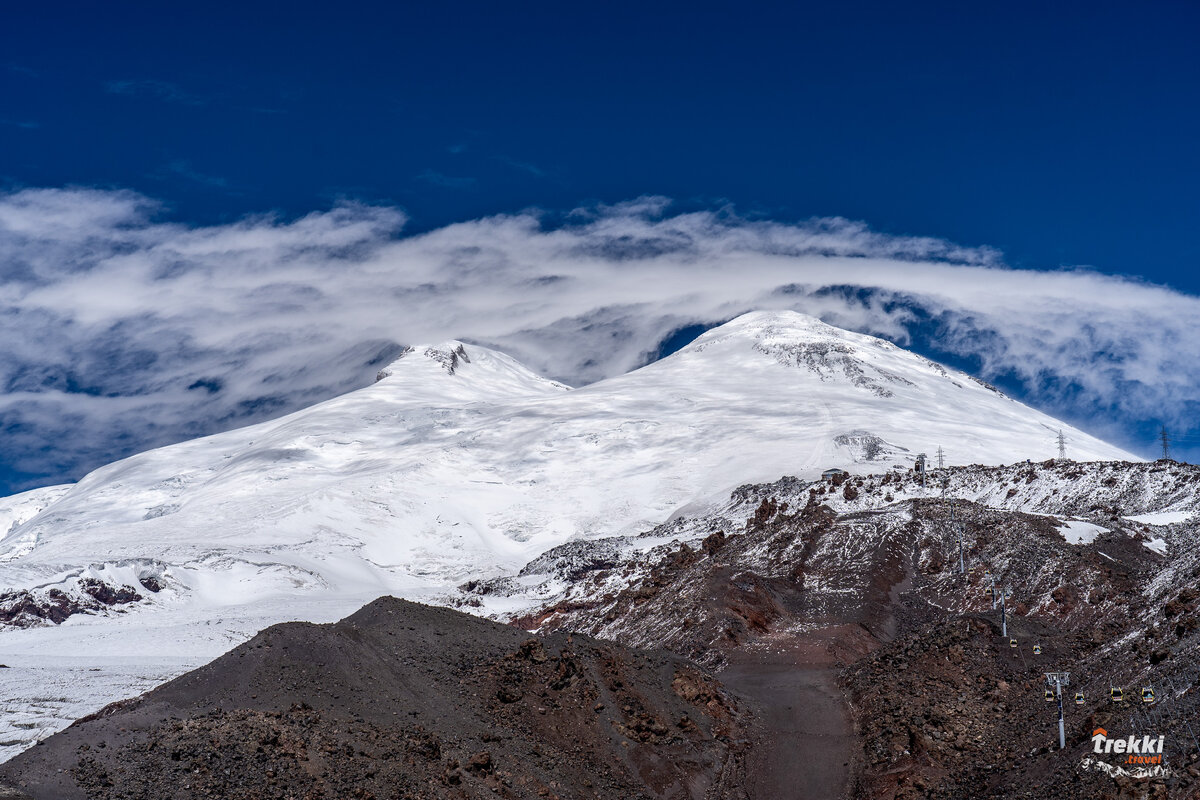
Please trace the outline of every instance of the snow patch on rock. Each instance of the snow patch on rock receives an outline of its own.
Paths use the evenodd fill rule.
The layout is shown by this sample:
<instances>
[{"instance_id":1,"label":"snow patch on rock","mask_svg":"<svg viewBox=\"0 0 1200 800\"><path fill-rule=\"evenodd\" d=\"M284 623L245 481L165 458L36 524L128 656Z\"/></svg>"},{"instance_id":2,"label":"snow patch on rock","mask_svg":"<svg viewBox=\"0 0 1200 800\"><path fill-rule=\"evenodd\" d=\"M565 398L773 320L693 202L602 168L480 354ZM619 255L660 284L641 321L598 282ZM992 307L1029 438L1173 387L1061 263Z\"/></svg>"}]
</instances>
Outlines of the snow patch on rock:
<instances>
[{"instance_id":1,"label":"snow patch on rock","mask_svg":"<svg viewBox=\"0 0 1200 800\"><path fill-rule=\"evenodd\" d=\"M1062 520L1060 532L1067 542L1078 545L1092 543L1101 533L1107 533L1108 529L1085 521L1077 520Z\"/></svg>"}]
</instances>

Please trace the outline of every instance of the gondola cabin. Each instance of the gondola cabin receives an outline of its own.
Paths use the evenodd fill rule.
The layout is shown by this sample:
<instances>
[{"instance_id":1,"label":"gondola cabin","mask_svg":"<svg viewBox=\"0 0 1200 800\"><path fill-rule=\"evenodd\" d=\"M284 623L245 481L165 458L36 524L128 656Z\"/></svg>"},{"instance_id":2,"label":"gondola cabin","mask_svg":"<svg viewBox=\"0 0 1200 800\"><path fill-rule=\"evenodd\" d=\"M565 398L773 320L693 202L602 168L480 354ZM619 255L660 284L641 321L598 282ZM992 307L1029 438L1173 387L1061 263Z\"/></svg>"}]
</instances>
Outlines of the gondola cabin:
<instances>
[{"instance_id":1,"label":"gondola cabin","mask_svg":"<svg viewBox=\"0 0 1200 800\"><path fill-rule=\"evenodd\" d=\"M1074 698L1075 704L1079 705L1083 705L1085 701L1085 697L1084 692L1080 691L1075 693Z\"/></svg>"},{"instance_id":2,"label":"gondola cabin","mask_svg":"<svg viewBox=\"0 0 1200 800\"><path fill-rule=\"evenodd\" d=\"M1014 638L1010 638L1009 643L1010 648L1016 648L1018 645L1018 641Z\"/></svg>"},{"instance_id":3,"label":"gondola cabin","mask_svg":"<svg viewBox=\"0 0 1200 800\"><path fill-rule=\"evenodd\" d=\"M1121 688L1111 688L1110 692L1111 702L1123 702L1123 692Z\"/></svg>"},{"instance_id":4,"label":"gondola cabin","mask_svg":"<svg viewBox=\"0 0 1200 800\"><path fill-rule=\"evenodd\" d=\"M1041 654L1042 650L1041 645L1039 644L1035 644L1033 648L1033 652L1036 656L1037 655Z\"/></svg>"},{"instance_id":5,"label":"gondola cabin","mask_svg":"<svg viewBox=\"0 0 1200 800\"><path fill-rule=\"evenodd\" d=\"M1142 701L1145 703L1155 703L1155 694L1153 689L1149 687L1144 687L1142 690Z\"/></svg>"},{"instance_id":6,"label":"gondola cabin","mask_svg":"<svg viewBox=\"0 0 1200 800\"><path fill-rule=\"evenodd\" d=\"M1049 689L1044 689L1044 699L1048 702L1052 702L1055 698L1054 692Z\"/></svg>"}]
</instances>

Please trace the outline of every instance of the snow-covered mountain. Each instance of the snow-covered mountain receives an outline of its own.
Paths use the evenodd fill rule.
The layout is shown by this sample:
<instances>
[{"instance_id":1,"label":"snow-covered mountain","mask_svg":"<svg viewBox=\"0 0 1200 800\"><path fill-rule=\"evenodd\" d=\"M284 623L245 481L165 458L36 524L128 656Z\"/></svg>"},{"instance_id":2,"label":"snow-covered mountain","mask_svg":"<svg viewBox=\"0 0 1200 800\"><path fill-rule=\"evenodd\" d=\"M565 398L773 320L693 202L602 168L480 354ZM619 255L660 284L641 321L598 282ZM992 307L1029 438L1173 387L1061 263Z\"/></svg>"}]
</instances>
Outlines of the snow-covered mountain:
<instances>
[{"instance_id":1,"label":"snow-covered mountain","mask_svg":"<svg viewBox=\"0 0 1200 800\"><path fill-rule=\"evenodd\" d=\"M69 616L63 624L1 630L0 693L26 726L7 738L14 746L106 701L130 693L214 656L268 624L286 619L333 620L381 594L433 599L466 580L512 574L541 553L570 540L637 533L675 517L695 515L725 503L735 486L792 475L812 479L829 466L874 473L944 447L949 464L1000 464L1053 457L1060 428L1075 460L1138 460L1133 456L1006 397L986 384L873 337L847 332L794 312L750 313L705 334L681 351L632 373L573 390L537 375L500 353L457 342L409 349L374 385L274 421L143 453L97 470L73 486L41 489L0 503L0 589L10 589L8 616L28 624L49 607L61 618L75 606L101 613ZM110 588L127 587L140 598L112 600Z\"/></svg>"}]
</instances>

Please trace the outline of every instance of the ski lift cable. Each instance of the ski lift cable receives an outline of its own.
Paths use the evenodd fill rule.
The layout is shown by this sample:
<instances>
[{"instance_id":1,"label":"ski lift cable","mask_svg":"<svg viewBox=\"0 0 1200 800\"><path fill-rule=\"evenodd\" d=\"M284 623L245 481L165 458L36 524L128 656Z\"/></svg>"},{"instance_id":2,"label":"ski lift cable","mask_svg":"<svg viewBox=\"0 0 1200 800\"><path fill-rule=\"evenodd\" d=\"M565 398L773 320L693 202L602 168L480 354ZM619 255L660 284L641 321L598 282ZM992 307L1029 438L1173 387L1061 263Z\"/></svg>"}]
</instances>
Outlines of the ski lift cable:
<instances>
[{"instance_id":1,"label":"ski lift cable","mask_svg":"<svg viewBox=\"0 0 1200 800\"><path fill-rule=\"evenodd\" d=\"M1187 729L1192 739L1197 751L1200 752L1200 739L1192 725L1191 720L1192 714L1188 713L1188 709L1185 709L1183 713L1179 713L1179 697L1187 693L1191 686L1186 687L1183 693L1179 693L1177 688L1172 679L1166 679L1172 691L1170 697L1172 703L1172 707L1176 710Z\"/></svg>"}]
</instances>

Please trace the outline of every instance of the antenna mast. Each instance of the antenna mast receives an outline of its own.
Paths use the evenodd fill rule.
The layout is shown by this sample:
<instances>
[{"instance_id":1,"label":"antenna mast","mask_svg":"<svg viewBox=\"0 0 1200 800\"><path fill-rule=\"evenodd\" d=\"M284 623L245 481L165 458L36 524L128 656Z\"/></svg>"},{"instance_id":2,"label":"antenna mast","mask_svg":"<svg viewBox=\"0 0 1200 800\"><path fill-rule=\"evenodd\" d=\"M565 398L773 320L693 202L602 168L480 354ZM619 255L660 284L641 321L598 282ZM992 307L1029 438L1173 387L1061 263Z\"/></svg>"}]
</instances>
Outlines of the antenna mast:
<instances>
[{"instance_id":1,"label":"antenna mast","mask_svg":"<svg viewBox=\"0 0 1200 800\"><path fill-rule=\"evenodd\" d=\"M1160 439L1163 452L1163 460L1170 460L1170 438L1167 430L1163 424L1160 431Z\"/></svg>"},{"instance_id":2,"label":"antenna mast","mask_svg":"<svg viewBox=\"0 0 1200 800\"><path fill-rule=\"evenodd\" d=\"M1057 436L1058 454L1059 460L1066 461L1066 450L1065 446L1066 442L1064 435L1060 428Z\"/></svg>"}]
</instances>

